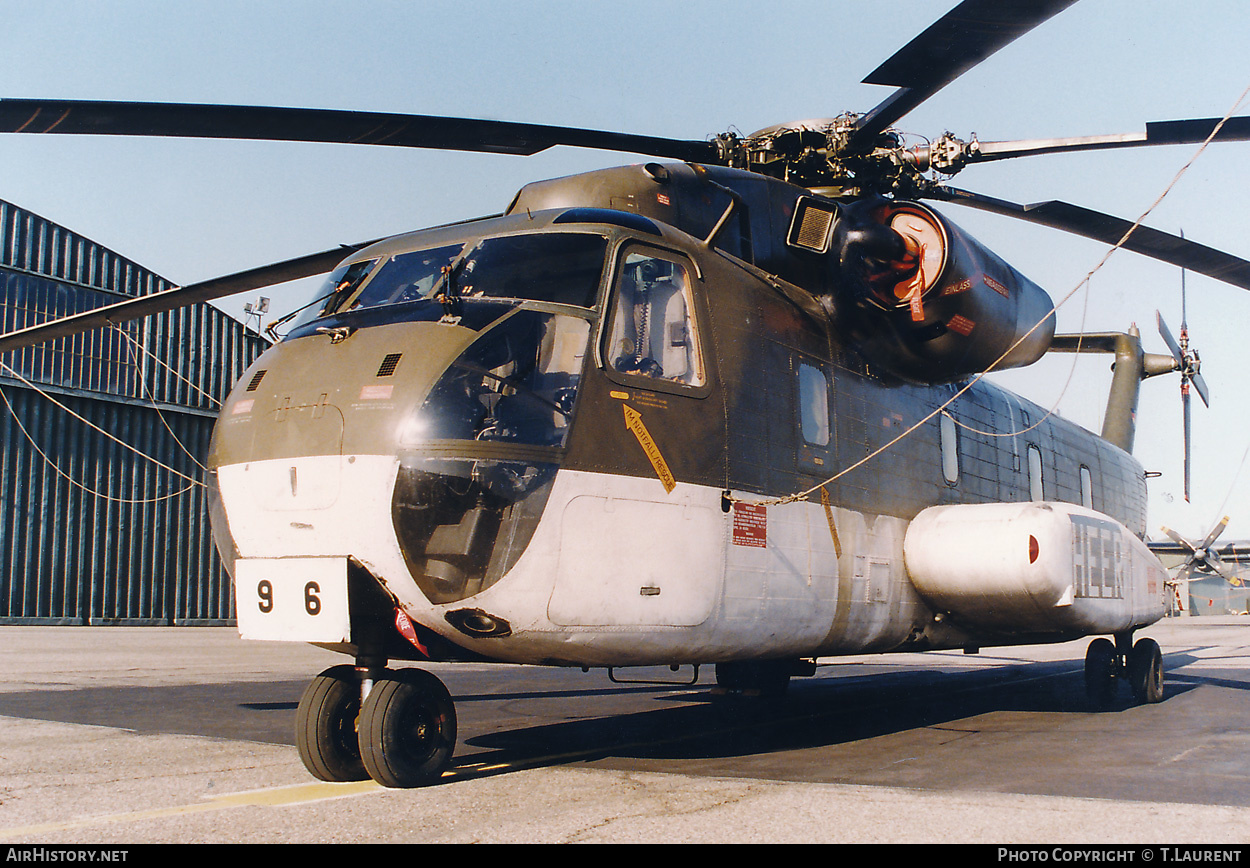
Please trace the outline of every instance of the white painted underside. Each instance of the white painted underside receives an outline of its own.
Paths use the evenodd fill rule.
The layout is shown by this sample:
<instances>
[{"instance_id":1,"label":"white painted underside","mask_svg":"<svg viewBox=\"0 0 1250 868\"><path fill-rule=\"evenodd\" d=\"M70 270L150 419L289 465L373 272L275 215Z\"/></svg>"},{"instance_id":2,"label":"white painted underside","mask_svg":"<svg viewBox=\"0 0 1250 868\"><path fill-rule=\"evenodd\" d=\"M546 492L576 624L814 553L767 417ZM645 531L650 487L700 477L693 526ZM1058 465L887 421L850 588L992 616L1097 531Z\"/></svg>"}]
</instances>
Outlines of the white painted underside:
<instances>
[{"instance_id":1,"label":"white painted underside","mask_svg":"<svg viewBox=\"0 0 1250 868\"><path fill-rule=\"evenodd\" d=\"M659 480L560 470L532 541L508 575L475 597L442 606L429 603L409 574L392 526L391 500L399 463L393 456L358 455L253 462L218 469L222 500L242 558L353 557L378 577L413 619L461 644L497 658L522 662L562 662L595 665L628 665L846 653L893 648L932 617L905 575L902 552L906 521L833 508L833 528L820 503L802 502L764 508L763 546L749 545L751 534L734 532L734 513L722 511L720 490L680 483L667 494ZM472 640L447 624L447 611L478 608L511 625L511 636Z\"/></svg>"}]
</instances>

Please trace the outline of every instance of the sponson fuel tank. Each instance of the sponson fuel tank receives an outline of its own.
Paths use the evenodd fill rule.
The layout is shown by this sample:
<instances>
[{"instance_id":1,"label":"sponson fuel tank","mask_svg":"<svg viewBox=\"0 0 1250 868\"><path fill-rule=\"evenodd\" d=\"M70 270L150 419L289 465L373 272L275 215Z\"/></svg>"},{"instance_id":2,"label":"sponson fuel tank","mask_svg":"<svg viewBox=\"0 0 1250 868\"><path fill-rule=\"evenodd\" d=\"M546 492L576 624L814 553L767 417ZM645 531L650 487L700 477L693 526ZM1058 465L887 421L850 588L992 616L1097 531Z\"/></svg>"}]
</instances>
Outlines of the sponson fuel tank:
<instances>
[{"instance_id":1,"label":"sponson fuel tank","mask_svg":"<svg viewBox=\"0 0 1250 868\"><path fill-rule=\"evenodd\" d=\"M903 543L906 568L916 589L936 610L970 628L1015 633L1034 631L1069 631L1075 633L1115 633L1152 623L1166 613L1165 568L1143 542L1113 518L1080 506L1056 501L939 506L923 510L910 524Z\"/></svg>"}]
</instances>

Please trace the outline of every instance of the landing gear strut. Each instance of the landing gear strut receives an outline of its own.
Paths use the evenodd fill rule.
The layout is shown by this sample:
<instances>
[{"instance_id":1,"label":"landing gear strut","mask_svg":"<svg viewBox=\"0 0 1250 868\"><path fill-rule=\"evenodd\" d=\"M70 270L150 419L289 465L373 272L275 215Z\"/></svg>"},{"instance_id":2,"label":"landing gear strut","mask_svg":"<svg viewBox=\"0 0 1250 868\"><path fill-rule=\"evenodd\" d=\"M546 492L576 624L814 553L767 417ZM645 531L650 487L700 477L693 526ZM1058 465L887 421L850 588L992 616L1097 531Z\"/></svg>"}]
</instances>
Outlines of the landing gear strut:
<instances>
[{"instance_id":1,"label":"landing gear strut","mask_svg":"<svg viewBox=\"0 0 1250 868\"><path fill-rule=\"evenodd\" d=\"M782 659L776 660L742 661L715 664L715 674L718 691L730 693L741 693L768 698L782 697L787 691L791 677L796 675L807 676L813 675L816 669L814 661Z\"/></svg>"},{"instance_id":2,"label":"landing gear strut","mask_svg":"<svg viewBox=\"0 0 1250 868\"><path fill-rule=\"evenodd\" d=\"M1087 650L1084 667L1086 694L1094 708L1106 708L1113 701L1119 680L1127 680L1136 701L1143 703L1157 703L1163 699L1163 671L1161 650L1153 639L1143 638L1133 644L1131 633L1117 634L1115 643L1106 638L1095 638Z\"/></svg>"},{"instance_id":3,"label":"landing gear strut","mask_svg":"<svg viewBox=\"0 0 1250 868\"><path fill-rule=\"evenodd\" d=\"M456 717L453 702L446 688L434 675L419 669L393 670L368 666L339 665L322 672L307 688L297 710L296 739L300 757L308 771L319 779L329 781L354 781L372 778L386 787L416 787L436 781L450 764L456 741Z\"/></svg>"}]
</instances>

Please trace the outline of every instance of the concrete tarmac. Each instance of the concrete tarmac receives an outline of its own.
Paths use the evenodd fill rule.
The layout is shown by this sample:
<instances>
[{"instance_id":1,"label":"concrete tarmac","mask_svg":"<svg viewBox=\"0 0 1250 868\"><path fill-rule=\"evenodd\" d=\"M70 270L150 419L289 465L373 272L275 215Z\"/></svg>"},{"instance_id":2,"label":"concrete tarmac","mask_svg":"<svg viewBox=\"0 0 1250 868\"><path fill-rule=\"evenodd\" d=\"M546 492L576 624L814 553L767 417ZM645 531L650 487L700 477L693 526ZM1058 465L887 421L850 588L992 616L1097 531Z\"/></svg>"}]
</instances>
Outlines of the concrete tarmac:
<instances>
[{"instance_id":1,"label":"concrete tarmac","mask_svg":"<svg viewBox=\"0 0 1250 868\"><path fill-rule=\"evenodd\" d=\"M1142 632L1159 640L1165 655L1167 699L1156 706L1135 706L1128 699L1097 715L1081 707L1080 667L1086 643L941 654L876 656L828 661L816 678L796 680L783 703L710 700L707 688L620 684L597 673L517 667L433 665L457 701L461 733L456 765L440 785L417 790L387 790L371 782L327 785L304 771L293 745L294 706L311 675L346 658L310 646L244 642L230 628L0 628L0 842L58 844L356 842L985 843L1012 846L1076 844L1245 844L1250 836L1250 619L1176 619Z\"/></svg>"}]
</instances>

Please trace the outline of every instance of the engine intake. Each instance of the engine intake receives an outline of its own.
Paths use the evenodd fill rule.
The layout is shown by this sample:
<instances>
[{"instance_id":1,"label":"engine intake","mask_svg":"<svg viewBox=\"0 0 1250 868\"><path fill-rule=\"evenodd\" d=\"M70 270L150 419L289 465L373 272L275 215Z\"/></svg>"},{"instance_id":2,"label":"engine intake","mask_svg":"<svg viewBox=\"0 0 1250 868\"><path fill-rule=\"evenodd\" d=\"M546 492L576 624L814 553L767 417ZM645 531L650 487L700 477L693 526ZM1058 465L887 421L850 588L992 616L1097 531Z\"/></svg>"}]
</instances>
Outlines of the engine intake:
<instances>
[{"instance_id":1,"label":"engine intake","mask_svg":"<svg viewBox=\"0 0 1250 868\"><path fill-rule=\"evenodd\" d=\"M836 240L841 298L836 306L851 315L843 320L852 340L871 362L904 379L925 384L961 379L992 367L1002 369L1030 365L1047 351L1054 333L1053 304L1047 293L946 218L919 203L875 201L851 206L839 226Z\"/></svg>"}]
</instances>

